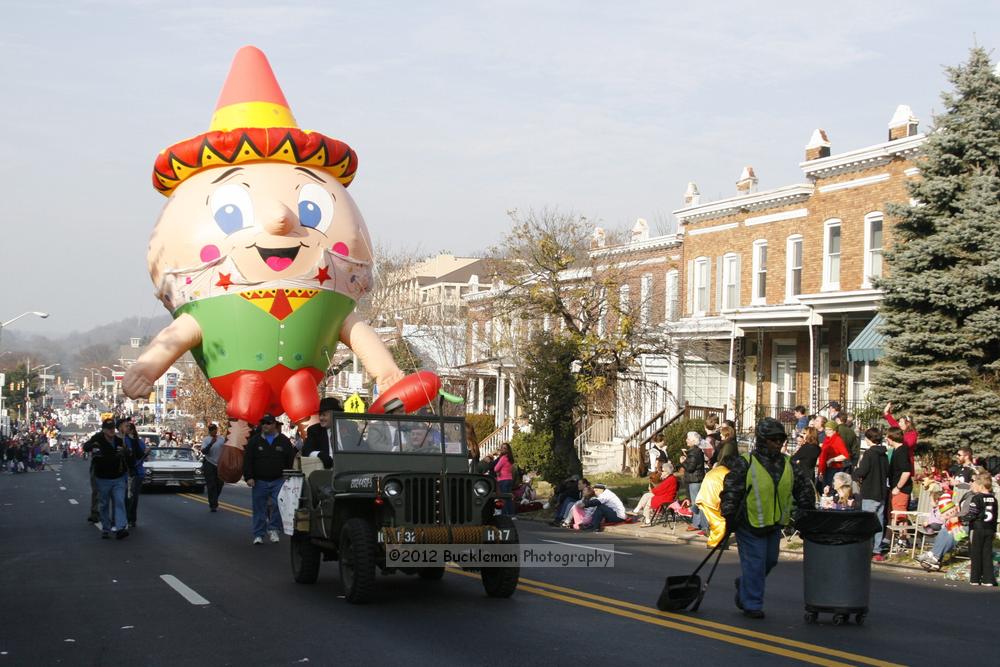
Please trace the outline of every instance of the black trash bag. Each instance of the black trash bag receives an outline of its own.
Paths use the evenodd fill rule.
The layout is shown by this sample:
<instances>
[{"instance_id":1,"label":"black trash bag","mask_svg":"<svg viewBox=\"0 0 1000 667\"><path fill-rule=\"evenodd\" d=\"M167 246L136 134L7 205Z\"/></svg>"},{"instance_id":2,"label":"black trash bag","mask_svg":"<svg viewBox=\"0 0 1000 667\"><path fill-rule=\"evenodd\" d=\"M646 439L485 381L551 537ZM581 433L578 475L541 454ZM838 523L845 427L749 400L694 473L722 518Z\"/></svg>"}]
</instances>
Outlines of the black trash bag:
<instances>
[{"instance_id":1,"label":"black trash bag","mask_svg":"<svg viewBox=\"0 0 1000 667\"><path fill-rule=\"evenodd\" d=\"M872 539L872 536L883 529L876 514L872 512L845 510L806 510L796 522L795 526L803 538L817 544L832 545L854 544Z\"/></svg>"}]
</instances>

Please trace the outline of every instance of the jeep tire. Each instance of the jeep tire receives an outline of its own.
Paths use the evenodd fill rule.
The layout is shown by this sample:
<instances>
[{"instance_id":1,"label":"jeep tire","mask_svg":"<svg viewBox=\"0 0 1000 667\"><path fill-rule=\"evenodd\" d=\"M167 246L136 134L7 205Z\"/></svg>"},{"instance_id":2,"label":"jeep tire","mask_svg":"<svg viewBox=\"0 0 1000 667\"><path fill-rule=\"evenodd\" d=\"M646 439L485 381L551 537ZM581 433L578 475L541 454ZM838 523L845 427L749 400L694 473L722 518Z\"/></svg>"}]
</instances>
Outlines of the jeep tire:
<instances>
[{"instance_id":1,"label":"jeep tire","mask_svg":"<svg viewBox=\"0 0 1000 667\"><path fill-rule=\"evenodd\" d=\"M360 518L351 518L344 525L341 531L339 546L339 567L342 590L346 600L351 603L362 604L370 599L374 591L376 576L376 543L374 530L369 522Z\"/></svg>"},{"instance_id":2,"label":"jeep tire","mask_svg":"<svg viewBox=\"0 0 1000 667\"><path fill-rule=\"evenodd\" d=\"M317 580L321 561L322 553L318 547L310 542L307 535L293 535L290 541L291 562L293 577L296 582L302 584L314 584Z\"/></svg>"},{"instance_id":3,"label":"jeep tire","mask_svg":"<svg viewBox=\"0 0 1000 667\"><path fill-rule=\"evenodd\" d=\"M517 588L519 577L519 567L483 567L481 571L481 578L486 593L489 597L498 598L509 598ZM511 539L504 543L517 545L519 541L515 524L508 516L494 516L493 525L500 530L509 530Z\"/></svg>"}]
</instances>

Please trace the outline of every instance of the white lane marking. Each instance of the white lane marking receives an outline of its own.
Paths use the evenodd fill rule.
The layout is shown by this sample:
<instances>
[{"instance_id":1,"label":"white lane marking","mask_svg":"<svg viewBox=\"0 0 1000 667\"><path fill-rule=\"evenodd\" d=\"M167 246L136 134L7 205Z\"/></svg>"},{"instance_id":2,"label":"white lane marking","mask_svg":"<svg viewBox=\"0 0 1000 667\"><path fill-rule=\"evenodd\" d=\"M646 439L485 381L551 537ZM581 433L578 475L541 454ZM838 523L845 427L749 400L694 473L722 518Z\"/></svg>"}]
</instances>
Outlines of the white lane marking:
<instances>
[{"instance_id":1,"label":"white lane marking","mask_svg":"<svg viewBox=\"0 0 1000 667\"><path fill-rule=\"evenodd\" d=\"M627 552L618 551L614 549L606 549L588 546L584 544L569 543L558 541L544 539L541 541L573 547L592 550L612 553L620 555L632 555L631 553Z\"/></svg>"},{"instance_id":2,"label":"white lane marking","mask_svg":"<svg viewBox=\"0 0 1000 667\"><path fill-rule=\"evenodd\" d=\"M159 577L189 602L194 605L208 605L210 602L178 579L174 575L164 574Z\"/></svg>"},{"instance_id":3,"label":"white lane marking","mask_svg":"<svg viewBox=\"0 0 1000 667\"><path fill-rule=\"evenodd\" d=\"M128 626L122 626L121 629L123 630L130 629L134 629L135 626L131 625L126 625Z\"/></svg>"},{"instance_id":4,"label":"white lane marking","mask_svg":"<svg viewBox=\"0 0 1000 667\"><path fill-rule=\"evenodd\" d=\"M72 498L71 498L67 500L70 502L68 503L75 505L79 504L77 500Z\"/></svg>"},{"instance_id":5,"label":"white lane marking","mask_svg":"<svg viewBox=\"0 0 1000 667\"><path fill-rule=\"evenodd\" d=\"M67 489L66 487L62 486L61 486L58 488L62 491L66 491Z\"/></svg>"}]
</instances>

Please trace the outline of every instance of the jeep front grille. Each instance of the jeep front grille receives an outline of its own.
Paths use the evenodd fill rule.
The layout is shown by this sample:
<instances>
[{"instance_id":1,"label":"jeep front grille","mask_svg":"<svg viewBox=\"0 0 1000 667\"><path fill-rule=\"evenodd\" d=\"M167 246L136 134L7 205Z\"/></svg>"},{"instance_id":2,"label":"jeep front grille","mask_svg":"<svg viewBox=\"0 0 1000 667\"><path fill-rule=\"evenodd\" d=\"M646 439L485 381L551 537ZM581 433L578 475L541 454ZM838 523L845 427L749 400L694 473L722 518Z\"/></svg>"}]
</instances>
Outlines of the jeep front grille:
<instances>
[{"instance_id":1,"label":"jeep front grille","mask_svg":"<svg viewBox=\"0 0 1000 667\"><path fill-rule=\"evenodd\" d=\"M444 524L446 517L441 496L440 477L415 477L403 479L403 520L409 525ZM473 519L472 494L472 478L448 478L448 518L451 525L469 524Z\"/></svg>"}]
</instances>

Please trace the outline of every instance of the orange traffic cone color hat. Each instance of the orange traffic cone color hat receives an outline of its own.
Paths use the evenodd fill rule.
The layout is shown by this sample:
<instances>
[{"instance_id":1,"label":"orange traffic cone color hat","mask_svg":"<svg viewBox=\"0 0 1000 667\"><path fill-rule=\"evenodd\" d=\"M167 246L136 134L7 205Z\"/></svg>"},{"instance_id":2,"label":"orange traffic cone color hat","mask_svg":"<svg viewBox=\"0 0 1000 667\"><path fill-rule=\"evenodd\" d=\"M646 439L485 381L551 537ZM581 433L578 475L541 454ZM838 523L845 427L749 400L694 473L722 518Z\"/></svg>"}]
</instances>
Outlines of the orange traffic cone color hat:
<instances>
[{"instance_id":1,"label":"orange traffic cone color hat","mask_svg":"<svg viewBox=\"0 0 1000 667\"><path fill-rule=\"evenodd\" d=\"M160 153L154 165L153 184L155 189L168 197L183 180L204 169L249 162L270 161L286 162L325 170L346 187L354 179L358 161L356 153L345 143L315 132L300 130L264 53L254 46L245 46L237 52L219 98L208 132L177 143Z\"/></svg>"}]
</instances>

